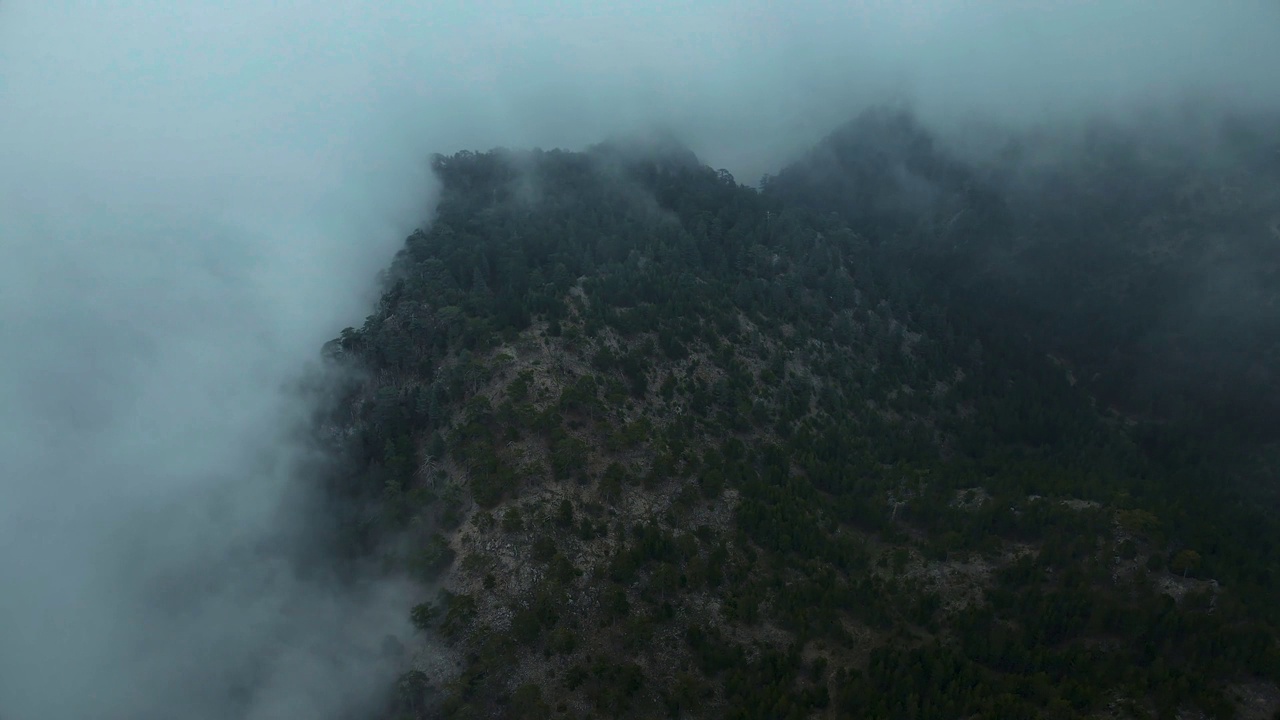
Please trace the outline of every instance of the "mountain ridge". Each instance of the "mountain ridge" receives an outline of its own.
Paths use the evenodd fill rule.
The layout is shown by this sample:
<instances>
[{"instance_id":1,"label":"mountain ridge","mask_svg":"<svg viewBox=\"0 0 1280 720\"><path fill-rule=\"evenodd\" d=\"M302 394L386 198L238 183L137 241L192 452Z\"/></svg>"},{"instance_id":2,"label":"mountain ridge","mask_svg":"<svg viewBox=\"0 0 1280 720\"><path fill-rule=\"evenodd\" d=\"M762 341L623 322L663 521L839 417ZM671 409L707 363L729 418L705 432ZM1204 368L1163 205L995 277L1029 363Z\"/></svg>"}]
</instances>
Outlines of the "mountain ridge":
<instances>
[{"instance_id":1,"label":"mountain ridge","mask_svg":"<svg viewBox=\"0 0 1280 720\"><path fill-rule=\"evenodd\" d=\"M1193 708L1219 716L1250 706L1238 693L1260 686L1261 709L1280 674L1271 595L1275 563L1266 523L1199 486L1215 469L1186 455L1159 454L1098 414L1089 396L1031 342L974 335L969 321L925 292L850 224L748 188L676 151L654 158L598 146L586 153L497 151L436 158L444 188L434 225L410 237L390 269L379 310L327 346L337 361L363 369L341 412L358 472L341 480L337 492L371 510L347 521L348 542L416 575L427 589L412 618L423 633L418 666L403 677L392 717L809 716L1123 717ZM1068 666L1074 674L1055 686L1046 676Z\"/></svg>"}]
</instances>

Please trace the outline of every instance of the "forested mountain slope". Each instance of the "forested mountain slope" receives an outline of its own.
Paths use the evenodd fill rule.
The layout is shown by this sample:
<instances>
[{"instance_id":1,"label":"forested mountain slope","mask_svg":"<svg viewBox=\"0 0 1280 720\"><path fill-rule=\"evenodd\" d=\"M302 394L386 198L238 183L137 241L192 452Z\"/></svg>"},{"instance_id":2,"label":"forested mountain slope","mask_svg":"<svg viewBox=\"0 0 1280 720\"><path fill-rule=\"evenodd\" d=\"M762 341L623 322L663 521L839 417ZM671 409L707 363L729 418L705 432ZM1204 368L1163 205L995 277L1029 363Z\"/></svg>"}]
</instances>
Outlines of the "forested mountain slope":
<instances>
[{"instance_id":1,"label":"forested mountain slope","mask_svg":"<svg viewBox=\"0 0 1280 720\"><path fill-rule=\"evenodd\" d=\"M1224 457L1280 439L1280 206L1280 124L1275 116L1220 116L1198 109L1166 110L1136 122L1100 121L1064 131L999 135L980 153L964 152L936 137L905 110L872 110L836 130L804 158L765 181L765 193L771 197L822 212L833 212L876 245L879 260L917 278L926 290L957 313L986 321L987 332L1026 334L1036 346L1067 364L1086 388L1119 413L1144 422L1163 422L1192 437L1214 435Z\"/></svg>"},{"instance_id":2,"label":"forested mountain slope","mask_svg":"<svg viewBox=\"0 0 1280 720\"><path fill-rule=\"evenodd\" d=\"M1275 524L1218 493L1220 471L1189 445L1136 441L1124 426L1107 420L1065 370L1019 333L993 337L877 255L867 229L804 208L784 193L745 188L676 145L612 143L582 153L497 151L436 158L443 193L432 229L411 236L387 273L378 310L325 348L333 362L358 372L325 428L355 468L337 482L349 547L419 575L425 589L411 616L423 634L387 717L878 717L1173 717L1176 711L1268 716L1280 706Z\"/></svg>"}]
</instances>

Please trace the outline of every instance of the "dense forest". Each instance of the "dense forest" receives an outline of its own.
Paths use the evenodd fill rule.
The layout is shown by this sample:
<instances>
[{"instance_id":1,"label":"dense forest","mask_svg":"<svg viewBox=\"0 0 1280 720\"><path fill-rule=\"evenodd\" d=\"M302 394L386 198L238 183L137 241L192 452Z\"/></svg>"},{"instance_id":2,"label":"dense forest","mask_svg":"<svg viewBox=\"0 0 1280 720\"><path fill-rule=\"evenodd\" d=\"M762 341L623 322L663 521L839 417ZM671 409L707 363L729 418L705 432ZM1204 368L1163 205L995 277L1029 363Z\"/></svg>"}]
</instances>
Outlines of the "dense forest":
<instances>
[{"instance_id":1,"label":"dense forest","mask_svg":"<svg viewBox=\"0 0 1280 720\"><path fill-rule=\"evenodd\" d=\"M1257 449L1271 439L1236 422L1224 433L1188 432L1233 408L1260 429L1275 409L1267 353L1275 353L1274 305L1259 305L1245 328L1183 318L1251 337L1195 364L1177 355L1145 385L1133 382L1142 352L1194 352L1205 336L1169 324L1178 314L1162 284L1200 254L1146 267L1126 242L1142 208L1174 191L1098 170L1091 181L1071 169L1036 176L1074 216L1054 215L1033 184L945 153L907 114L878 110L839 130L810 156L751 189L669 139L608 142L582 152L498 150L434 158L442 189L434 223L411 236L385 273L382 300L361 328L346 328L324 351L350 378L323 429L350 461L329 488L342 509L343 545L421 581L421 603L407 610L420 633L385 717L1072 718L1268 717L1280 710L1280 559L1275 518L1244 497L1229 458L1246 439ZM1230 231L1201 194L1159 232ZM1045 235L1029 249L1018 245L1033 221L1067 238L1096 237L1072 256ZM1274 267L1255 266L1259 298L1274 291ZM1175 397L1167 388L1180 374L1205 380ZM1104 209L1118 219L1094 231L1080 225ZM1127 277L1120 300L1093 287ZM1165 325L1132 328L1158 305ZM1099 324L1094 303L1125 304ZM1112 147L1080 160L1127 161ZM1001 274L1001 260L1017 256L1020 272Z\"/></svg>"},{"instance_id":2,"label":"dense forest","mask_svg":"<svg viewBox=\"0 0 1280 720\"><path fill-rule=\"evenodd\" d=\"M1069 131L1009 134L986 140L985 153L967 153L938 140L907 112L884 109L866 113L835 131L804 158L765 180L766 194L817 211L834 213L880 248L878 261L928 281L921 287L954 311L986 322L985 334L1021 333L1065 363L1110 410L1192 436L1214 435L1223 462L1280 440L1280 213L1280 145L1276 116L1217 116L1206 110L1183 108L1128 122L1099 120Z\"/></svg>"}]
</instances>

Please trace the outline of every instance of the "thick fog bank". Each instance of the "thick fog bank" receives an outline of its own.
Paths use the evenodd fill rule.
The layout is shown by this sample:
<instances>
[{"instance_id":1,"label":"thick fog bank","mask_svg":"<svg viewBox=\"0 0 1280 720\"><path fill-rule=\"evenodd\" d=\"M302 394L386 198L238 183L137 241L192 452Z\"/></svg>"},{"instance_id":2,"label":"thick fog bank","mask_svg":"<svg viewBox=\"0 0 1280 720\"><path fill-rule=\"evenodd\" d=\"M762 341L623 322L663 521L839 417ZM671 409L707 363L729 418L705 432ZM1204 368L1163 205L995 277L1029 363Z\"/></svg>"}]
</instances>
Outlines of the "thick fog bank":
<instances>
[{"instance_id":1,"label":"thick fog bank","mask_svg":"<svg viewBox=\"0 0 1280 720\"><path fill-rule=\"evenodd\" d=\"M298 440L311 402L286 389L318 359L321 343L364 318L377 272L431 209L432 182L411 129L385 119L386 103L365 93L364 76L379 59L377 18L348 23L341 34L324 27L325 18L276 17L248 2L224 10L164 4L5 4L0 13L0 303L0 578L0 713L6 720L343 717L377 700L398 667L380 644L387 634L408 637L408 591L390 579L368 587L332 582L328 573L298 566L304 543L318 542L324 519L308 516L316 456Z\"/></svg>"}]
</instances>

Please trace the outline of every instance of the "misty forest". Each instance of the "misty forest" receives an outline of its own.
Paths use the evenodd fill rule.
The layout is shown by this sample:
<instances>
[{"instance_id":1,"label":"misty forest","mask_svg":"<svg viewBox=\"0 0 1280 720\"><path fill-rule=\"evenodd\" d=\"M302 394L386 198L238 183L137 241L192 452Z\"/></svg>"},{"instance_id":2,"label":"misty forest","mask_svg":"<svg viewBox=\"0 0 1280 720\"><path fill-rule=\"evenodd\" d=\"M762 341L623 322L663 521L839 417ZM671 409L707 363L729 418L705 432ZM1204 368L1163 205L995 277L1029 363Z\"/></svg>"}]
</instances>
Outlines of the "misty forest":
<instances>
[{"instance_id":1,"label":"misty forest","mask_svg":"<svg viewBox=\"0 0 1280 720\"><path fill-rule=\"evenodd\" d=\"M904 110L874 109L858 117L753 191L664 137L606 143L581 153L500 150L435 157L443 191L432 227L410 236L386 273L378 310L325 348L329 359L356 372L324 422L352 465L332 485L343 509L343 547L410 570L430 589L410 617L446 661L406 671L397 689L400 716L735 717L1172 717L1186 709L1233 718L1251 685L1277 680L1274 489L1266 454L1280 423L1268 358L1280 349L1275 310L1280 253L1274 226L1280 157L1261 144L1271 126L1238 126L1220 140L1242 159L1220 170L1182 166L1170 150L1106 126L1088 129L1066 164L1032 171L1007 158L986 167L950 157ZM1252 315L1201 329L1167 303L1219 272L1241 273L1229 290Z\"/></svg>"},{"instance_id":2,"label":"misty forest","mask_svg":"<svg viewBox=\"0 0 1280 720\"><path fill-rule=\"evenodd\" d=\"M974 122L946 122L928 99L860 99L744 161L678 121L586 124L572 137L389 130L378 121L323 122L310 134L229 135L195 166L181 150L121 180L96 164L118 149L67 161L17 148L0 152L31 173L0 172L5 256L0 401L7 405L0 521L0 718L370 719L485 718L922 718L1280 718L1280 106L1194 94L1034 119L974 112ZM380 158L407 156L418 168L360 185L337 136L357 129L396 138ZM11 138L34 138L47 124L0 121ZM297 167L295 187L271 165Z\"/></svg>"}]
</instances>

